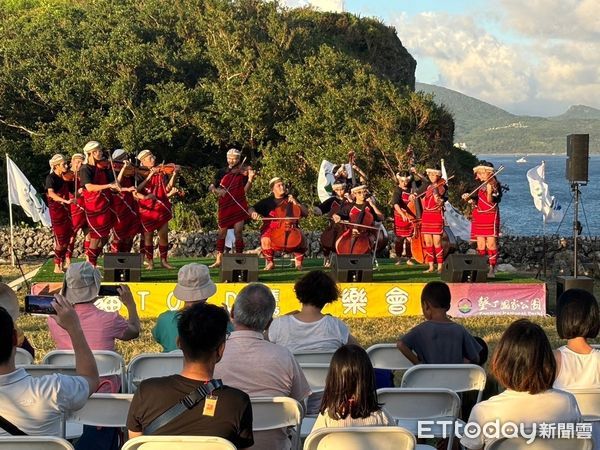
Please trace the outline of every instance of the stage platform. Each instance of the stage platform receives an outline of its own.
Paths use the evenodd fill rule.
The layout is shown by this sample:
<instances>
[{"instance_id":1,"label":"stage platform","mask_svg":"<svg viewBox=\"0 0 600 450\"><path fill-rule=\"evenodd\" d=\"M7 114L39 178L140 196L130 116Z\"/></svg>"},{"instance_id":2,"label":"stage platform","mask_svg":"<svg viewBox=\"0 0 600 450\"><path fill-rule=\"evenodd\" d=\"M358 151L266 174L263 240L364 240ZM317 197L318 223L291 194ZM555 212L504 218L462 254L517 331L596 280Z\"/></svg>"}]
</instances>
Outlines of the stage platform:
<instances>
[{"instance_id":1,"label":"stage platform","mask_svg":"<svg viewBox=\"0 0 600 450\"><path fill-rule=\"evenodd\" d=\"M378 259L378 266L373 273L373 281L368 283L339 283L342 294L339 301L325 308L324 312L343 318L408 316L421 314L420 299L421 291L427 282L440 279L438 274L423 274L424 266L396 266L390 259ZM499 315L516 315L529 316L546 314L546 284L534 279L514 274L500 273L496 278L485 283L449 283L452 294L452 306L449 314L456 318L474 316ZM127 283L134 294L140 316L149 318L156 317L167 309L178 310L184 304L173 295L178 268L190 262L209 264L215 260L204 258L174 258L169 261L176 268L170 271L159 267L152 271L142 270L141 281ZM293 268L289 259L277 259L276 270L258 273L259 280L270 287L277 301L276 316L300 309L293 288L295 281L304 273L310 270L322 269L323 259L305 259L304 270L300 272ZM32 294L57 292L62 284L62 275L53 273L53 263L50 259L32 280ZM217 293L210 299L210 303L232 305L238 292L244 287L246 283L219 283L219 269L210 269L211 276L217 285ZM104 309L126 313L118 298L106 297L98 301ZM259 260L262 268L265 261Z\"/></svg>"}]
</instances>

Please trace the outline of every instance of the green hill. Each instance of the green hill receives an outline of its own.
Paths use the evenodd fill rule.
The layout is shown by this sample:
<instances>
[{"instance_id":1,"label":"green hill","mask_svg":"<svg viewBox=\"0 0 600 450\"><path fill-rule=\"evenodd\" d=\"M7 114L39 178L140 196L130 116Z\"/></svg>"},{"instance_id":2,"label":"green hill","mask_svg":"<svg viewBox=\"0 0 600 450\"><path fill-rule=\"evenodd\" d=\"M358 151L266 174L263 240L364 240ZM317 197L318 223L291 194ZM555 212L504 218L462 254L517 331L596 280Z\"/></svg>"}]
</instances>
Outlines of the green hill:
<instances>
[{"instance_id":1,"label":"green hill","mask_svg":"<svg viewBox=\"0 0 600 450\"><path fill-rule=\"evenodd\" d=\"M561 115L553 117L518 116L492 105L449 89L424 83L416 83L416 90L432 94L436 103L445 105L455 118L455 142L465 143L469 151L476 154L487 153L561 153L566 151L566 135L573 133L590 133L590 153L600 153L600 135L594 133L600 126L600 110L584 105L574 105Z\"/></svg>"}]
</instances>

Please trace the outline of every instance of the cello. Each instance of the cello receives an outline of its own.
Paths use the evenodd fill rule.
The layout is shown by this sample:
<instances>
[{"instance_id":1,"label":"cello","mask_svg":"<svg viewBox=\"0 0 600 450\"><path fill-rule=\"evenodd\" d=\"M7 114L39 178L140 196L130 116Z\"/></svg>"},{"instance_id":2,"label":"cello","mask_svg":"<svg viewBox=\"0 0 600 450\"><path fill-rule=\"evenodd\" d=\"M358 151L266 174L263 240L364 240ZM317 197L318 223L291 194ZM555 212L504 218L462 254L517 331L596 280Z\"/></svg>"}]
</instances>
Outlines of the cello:
<instances>
[{"instance_id":1,"label":"cello","mask_svg":"<svg viewBox=\"0 0 600 450\"><path fill-rule=\"evenodd\" d=\"M262 220L274 219L270 226L271 230L270 238L272 246L287 252L293 251L301 245L304 239L303 233L298 227L298 222L302 215L302 209L297 205L290 201L288 197L279 204L272 212L272 216Z\"/></svg>"},{"instance_id":2,"label":"cello","mask_svg":"<svg viewBox=\"0 0 600 450\"><path fill-rule=\"evenodd\" d=\"M375 218L366 207L358 214L353 214L350 211L350 220L346 223L348 226L347 230L336 240L336 250L337 254L369 254L372 250L372 246L370 237L369 228L377 229L373 225Z\"/></svg>"}]
</instances>

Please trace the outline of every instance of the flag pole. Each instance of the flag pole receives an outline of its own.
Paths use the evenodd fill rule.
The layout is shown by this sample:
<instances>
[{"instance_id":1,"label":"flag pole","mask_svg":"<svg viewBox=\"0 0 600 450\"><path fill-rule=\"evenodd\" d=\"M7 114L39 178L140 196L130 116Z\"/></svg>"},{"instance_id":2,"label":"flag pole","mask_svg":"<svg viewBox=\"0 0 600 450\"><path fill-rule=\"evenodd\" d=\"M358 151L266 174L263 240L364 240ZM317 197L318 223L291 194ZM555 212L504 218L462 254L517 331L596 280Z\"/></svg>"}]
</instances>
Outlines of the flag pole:
<instances>
[{"instance_id":1,"label":"flag pole","mask_svg":"<svg viewBox=\"0 0 600 450\"><path fill-rule=\"evenodd\" d=\"M9 213L10 229L10 233L11 263L14 268L15 265L14 239L13 220L12 208L11 191L9 181L9 158L7 153L6 156L7 180L7 184Z\"/></svg>"},{"instance_id":2,"label":"flag pole","mask_svg":"<svg viewBox=\"0 0 600 450\"><path fill-rule=\"evenodd\" d=\"M544 279L548 278L547 277L547 253L546 232L546 217L543 213L542 215L543 219L543 263Z\"/></svg>"}]
</instances>

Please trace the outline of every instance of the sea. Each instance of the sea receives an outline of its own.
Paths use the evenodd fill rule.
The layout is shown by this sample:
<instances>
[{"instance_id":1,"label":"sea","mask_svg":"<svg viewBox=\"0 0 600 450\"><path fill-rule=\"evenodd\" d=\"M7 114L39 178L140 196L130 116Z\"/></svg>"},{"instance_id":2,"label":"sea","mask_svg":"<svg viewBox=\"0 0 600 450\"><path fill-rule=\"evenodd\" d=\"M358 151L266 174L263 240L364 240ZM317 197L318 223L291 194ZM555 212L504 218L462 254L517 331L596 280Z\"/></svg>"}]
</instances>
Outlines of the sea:
<instances>
[{"instance_id":1,"label":"sea","mask_svg":"<svg viewBox=\"0 0 600 450\"><path fill-rule=\"evenodd\" d=\"M504 192L500 205L501 217L501 231L503 235L523 236L546 235L573 236L574 194L570 183L566 177L566 155L485 155L477 156L493 163L496 168L502 165L506 168L498 175L499 183L508 185L510 191ZM589 180L588 185L580 185L579 210L578 218L583 228L581 235L591 237L600 236L600 155L592 155L589 160L588 176ZM549 222L544 225L543 216L535 207L530 192L526 174L528 170L541 164L543 160L545 164L545 178L549 188L550 195L555 197L565 214L561 223ZM521 156L525 159L525 163L516 163Z\"/></svg>"}]
</instances>

